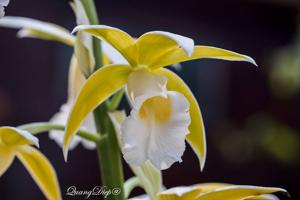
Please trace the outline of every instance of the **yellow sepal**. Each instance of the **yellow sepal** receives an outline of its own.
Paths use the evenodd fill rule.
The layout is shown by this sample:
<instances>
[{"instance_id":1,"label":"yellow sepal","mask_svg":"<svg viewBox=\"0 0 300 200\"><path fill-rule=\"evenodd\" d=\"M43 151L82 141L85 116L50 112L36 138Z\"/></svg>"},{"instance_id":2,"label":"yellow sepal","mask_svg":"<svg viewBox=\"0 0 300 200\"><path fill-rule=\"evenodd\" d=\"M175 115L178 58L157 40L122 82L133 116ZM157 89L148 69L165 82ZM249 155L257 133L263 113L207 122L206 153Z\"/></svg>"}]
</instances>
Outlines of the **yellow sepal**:
<instances>
[{"instance_id":1,"label":"yellow sepal","mask_svg":"<svg viewBox=\"0 0 300 200\"><path fill-rule=\"evenodd\" d=\"M244 61L249 62L255 65L256 65L255 61L250 57L248 56L223 49L214 47L206 46L196 46L195 45L193 55L189 56L180 48L175 49L169 52L154 63L152 63L150 67L151 69L155 69L161 67L163 67L182 62L198 59L202 59L206 58L217 59L232 61Z\"/></svg>"},{"instance_id":2,"label":"yellow sepal","mask_svg":"<svg viewBox=\"0 0 300 200\"><path fill-rule=\"evenodd\" d=\"M36 149L28 145L27 146L23 146L19 148L16 154L17 156L28 171L39 187L47 198L47 199L52 200L58 200L62 199L58 181L56 173L54 169L51 164L45 156Z\"/></svg>"},{"instance_id":3,"label":"yellow sepal","mask_svg":"<svg viewBox=\"0 0 300 200\"><path fill-rule=\"evenodd\" d=\"M124 57L132 66L136 66L137 54L137 49L135 44L135 40L129 35L125 32L119 29L103 25L78 25L73 31L73 33L78 31L82 31L87 32L96 37L107 42L108 43L121 53Z\"/></svg>"},{"instance_id":4,"label":"yellow sepal","mask_svg":"<svg viewBox=\"0 0 300 200\"><path fill-rule=\"evenodd\" d=\"M151 31L153 32L148 32L144 34L136 40L136 43L138 50L139 55L138 60L138 64L142 66L151 66L154 62L159 60L161 59L170 52L175 49L182 48L182 49L186 55L190 55L193 53L194 47L194 43L192 39L183 36L168 32L160 31Z\"/></svg>"},{"instance_id":5,"label":"yellow sepal","mask_svg":"<svg viewBox=\"0 0 300 200\"><path fill-rule=\"evenodd\" d=\"M187 136L187 140L188 142L191 146L198 157L200 162L201 170L204 168L206 157L206 141L204 125L200 109L196 99L191 91L181 78L171 71L167 69L163 68L162 68L155 70L155 72L156 73L166 76L168 80L167 86L168 90L180 92L182 94L187 98L190 104L190 109L191 123L189 127L190 132Z\"/></svg>"},{"instance_id":6,"label":"yellow sepal","mask_svg":"<svg viewBox=\"0 0 300 200\"><path fill-rule=\"evenodd\" d=\"M14 159L15 155L15 150L14 152L13 147L4 145L3 143L2 145L0 141L0 178L3 175L10 166Z\"/></svg>"},{"instance_id":7,"label":"yellow sepal","mask_svg":"<svg viewBox=\"0 0 300 200\"><path fill-rule=\"evenodd\" d=\"M121 88L126 84L128 77L132 70L130 66L126 65L109 65L99 69L89 77L82 88L80 92L69 116L64 139L63 152L66 161L67 159L68 146L71 140L87 115L95 109L99 105Z\"/></svg>"},{"instance_id":8,"label":"yellow sepal","mask_svg":"<svg viewBox=\"0 0 300 200\"><path fill-rule=\"evenodd\" d=\"M261 196L259 195L269 194L277 192L282 192L287 193L287 191L283 189L279 188L266 187L250 186L236 185L234 186L229 186L216 189L200 195L196 200L213 200L211 199L218 200L239 200L255 196Z\"/></svg>"}]
</instances>

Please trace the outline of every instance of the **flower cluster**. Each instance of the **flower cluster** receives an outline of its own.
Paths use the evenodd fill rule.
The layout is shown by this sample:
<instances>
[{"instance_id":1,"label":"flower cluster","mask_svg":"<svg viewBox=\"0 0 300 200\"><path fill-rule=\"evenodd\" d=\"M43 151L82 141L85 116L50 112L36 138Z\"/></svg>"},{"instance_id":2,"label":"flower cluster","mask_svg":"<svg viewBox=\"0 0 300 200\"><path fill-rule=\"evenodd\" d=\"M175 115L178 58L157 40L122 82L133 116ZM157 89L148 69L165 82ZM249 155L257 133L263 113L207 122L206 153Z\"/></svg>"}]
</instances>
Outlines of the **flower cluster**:
<instances>
[{"instance_id":1,"label":"flower cluster","mask_svg":"<svg viewBox=\"0 0 300 200\"><path fill-rule=\"evenodd\" d=\"M108 141L111 146L104 151L122 152L124 158L136 176L124 182L124 195L120 194L119 199L128 198L132 189L138 186L142 187L147 194L139 197L132 198L132 200L197 200L220 199L279 199L272 194L278 192L286 194L285 189L249 186L239 186L220 183L211 183L201 184L185 187L177 187L166 190L163 188L161 170L167 170L174 162L182 162L181 158L185 150L185 141L189 144L199 159L201 171L204 167L207 149L204 125L198 103L189 87L178 75L166 67L187 61L206 58L233 61L244 61L257 65L251 57L216 47L195 45L193 40L187 37L164 31L152 31L135 38L120 29L103 25L92 25L82 1L74 0L71 5L76 17L77 24L72 33L60 26L53 24L23 17L5 17L0 20L0 26L21 29L18 33L18 37L27 37L58 41L70 46L74 49L69 68L68 95L67 102L62 105L59 112L52 117L49 123L36 123L21 126L17 128L9 127L0 127L0 176L7 170L15 157L19 158L48 199L55 200L62 199L56 174L50 163L33 145L38 146L38 139L34 134L49 131L49 137L54 140L62 147L65 160L67 160L68 151L75 148L79 142L88 149L92 150ZM92 112L103 105L105 106L103 118L107 116L108 124L114 127L111 129L102 129L111 133L100 133L99 124ZM130 115L126 116L125 112L115 110L123 94L123 90L131 107ZM96 55L94 40L98 39L102 41L97 47L102 49L102 54ZM2 6L7 6L8 1L0 0L0 17L4 15ZM97 58L101 58L103 66L95 66ZM112 167L115 163L109 163Z\"/></svg>"}]
</instances>

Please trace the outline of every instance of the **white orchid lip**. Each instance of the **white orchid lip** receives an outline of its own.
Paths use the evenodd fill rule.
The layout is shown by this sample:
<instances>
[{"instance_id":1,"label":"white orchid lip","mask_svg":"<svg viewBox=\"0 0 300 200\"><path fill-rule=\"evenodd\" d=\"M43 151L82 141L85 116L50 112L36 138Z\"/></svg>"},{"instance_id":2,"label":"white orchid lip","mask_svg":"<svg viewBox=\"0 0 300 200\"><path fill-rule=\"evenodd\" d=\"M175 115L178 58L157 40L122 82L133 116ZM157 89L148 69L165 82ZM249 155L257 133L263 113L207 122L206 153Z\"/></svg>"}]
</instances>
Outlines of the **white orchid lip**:
<instances>
[{"instance_id":1,"label":"white orchid lip","mask_svg":"<svg viewBox=\"0 0 300 200\"><path fill-rule=\"evenodd\" d=\"M177 92L171 91L167 91L166 87L167 81L166 77L159 75L155 75L144 69L140 69L132 73L129 78L127 88L129 98L133 108L129 117L122 123L121 130L122 150L124 155L124 159L130 164L136 166L141 165L148 160L156 167L159 169L167 169L176 161L182 162L181 157L185 149L185 138L188 133L188 129L190 122L189 107L189 103L183 95Z\"/></svg>"}]
</instances>

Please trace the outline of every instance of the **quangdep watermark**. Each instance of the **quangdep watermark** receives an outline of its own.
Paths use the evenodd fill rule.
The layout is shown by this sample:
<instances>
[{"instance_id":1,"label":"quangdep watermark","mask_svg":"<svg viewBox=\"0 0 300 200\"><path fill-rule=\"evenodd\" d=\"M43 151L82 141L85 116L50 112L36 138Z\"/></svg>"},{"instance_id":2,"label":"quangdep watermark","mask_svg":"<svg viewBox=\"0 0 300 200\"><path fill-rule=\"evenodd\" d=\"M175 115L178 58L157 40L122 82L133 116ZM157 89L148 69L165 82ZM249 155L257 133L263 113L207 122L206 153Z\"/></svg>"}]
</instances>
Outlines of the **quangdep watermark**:
<instances>
[{"instance_id":1,"label":"quangdep watermark","mask_svg":"<svg viewBox=\"0 0 300 200\"><path fill-rule=\"evenodd\" d=\"M80 190L75 187L77 186L71 186L67 188L66 195L69 196L81 196L85 198L85 199L89 199L92 196L103 196L105 200L108 196L113 195L115 196L120 194L121 193L121 189L119 188L109 188L105 186L96 186L89 190Z\"/></svg>"}]
</instances>

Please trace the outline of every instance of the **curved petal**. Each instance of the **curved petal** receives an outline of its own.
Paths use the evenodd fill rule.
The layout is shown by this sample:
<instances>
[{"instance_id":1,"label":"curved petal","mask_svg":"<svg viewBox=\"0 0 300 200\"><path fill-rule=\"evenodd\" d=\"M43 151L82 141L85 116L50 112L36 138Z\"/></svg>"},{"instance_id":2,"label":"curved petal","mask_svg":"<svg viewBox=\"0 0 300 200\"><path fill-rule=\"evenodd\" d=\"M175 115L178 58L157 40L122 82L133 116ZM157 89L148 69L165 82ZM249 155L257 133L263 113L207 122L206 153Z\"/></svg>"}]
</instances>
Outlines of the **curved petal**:
<instances>
[{"instance_id":1,"label":"curved petal","mask_svg":"<svg viewBox=\"0 0 300 200\"><path fill-rule=\"evenodd\" d=\"M189 103L185 97L181 94L177 92L168 92L168 99L170 100L172 109L171 119L165 123L161 123L153 127L149 143L150 141L148 152L149 160L159 169L163 170L169 168L173 163L178 161L181 162L181 158L185 150L185 140L186 136L189 132L188 128L191 122L189 112ZM160 113L160 117L162 116Z\"/></svg>"},{"instance_id":2,"label":"curved petal","mask_svg":"<svg viewBox=\"0 0 300 200\"><path fill-rule=\"evenodd\" d=\"M58 181L56 173L54 169L51 164L44 155L34 148L30 146L25 146L21 148L20 148L18 152L17 151L17 156L23 164L30 174L42 191L46 197L50 200L58 200L62 199Z\"/></svg>"},{"instance_id":3,"label":"curved petal","mask_svg":"<svg viewBox=\"0 0 300 200\"><path fill-rule=\"evenodd\" d=\"M134 166L139 166L146 162L148 158L147 157L147 150L149 135L148 127L144 121L133 118L135 117L130 116L126 118L122 124L121 128L122 136L121 134L122 148L123 156L127 163Z\"/></svg>"},{"instance_id":4,"label":"curved petal","mask_svg":"<svg viewBox=\"0 0 300 200\"><path fill-rule=\"evenodd\" d=\"M14 17L8 16L3 18L2 18L0 22L0 27L5 27L18 29L22 29L18 34L18 36L23 37L30 37L43 39L48 40L52 40L64 43L71 46L75 43L75 38L71 35L69 31L65 29L64 28L54 24L28 18L22 17Z\"/></svg>"},{"instance_id":5,"label":"curved petal","mask_svg":"<svg viewBox=\"0 0 300 200\"><path fill-rule=\"evenodd\" d=\"M206 46L195 46L194 49L194 53L190 56L186 55L186 53L181 49L175 49L170 52L162 57L150 66L148 66L152 69L156 69L160 67L163 67L181 62L198 59L208 58L225 60L232 61L244 61L249 62L257 66L255 62L252 58L248 56L223 49L214 47Z\"/></svg>"},{"instance_id":6,"label":"curved petal","mask_svg":"<svg viewBox=\"0 0 300 200\"><path fill-rule=\"evenodd\" d=\"M162 85L166 86L166 80L163 80L163 76L158 76L150 73L146 70L142 69L137 71L132 72L128 78L127 85L127 93L129 97L130 102L132 103L133 109L130 116L125 119L121 126L121 136L122 150L125 160L131 165L135 166L139 166L146 162L148 158L147 151L149 136L150 135L149 128L146 121L139 118L139 110L143 103L148 99L155 96L159 96L165 94L162 89Z\"/></svg>"},{"instance_id":7,"label":"curved petal","mask_svg":"<svg viewBox=\"0 0 300 200\"><path fill-rule=\"evenodd\" d=\"M224 187L230 186L233 184L221 183L204 183L200 184L195 185L200 188L202 193L211 191L212 190L213 190Z\"/></svg>"},{"instance_id":8,"label":"curved petal","mask_svg":"<svg viewBox=\"0 0 300 200\"><path fill-rule=\"evenodd\" d=\"M178 187L175 187L162 192L158 194L158 200L196 200L199 195L200 195L201 191L202 190L197 187L193 186L182 186Z\"/></svg>"},{"instance_id":9,"label":"curved petal","mask_svg":"<svg viewBox=\"0 0 300 200\"><path fill-rule=\"evenodd\" d=\"M229 186L221 188L220 188L200 195L197 199L198 200L209 200L213 199L232 200L238 200L246 198L252 196L256 196L261 195L274 193L276 192L280 192L287 193L287 191L283 189L279 188L264 187L250 186Z\"/></svg>"},{"instance_id":10,"label":"curved petal","mask_svg":"<svg viewBox=\"0 0 300 200\"><path fill-rule=\"evenodd\" d=\"M189 127L190 134L187 135L187 140L188 142L191 146L198 157L200 162L201 170L203 170L205 164L206 156L206 141L204 125L199 106L193 94L188 87L181 78L174 73L169 70L162 68L155 71L159 74L166 76L168 80L167 87L170 90L176 91L184 95L188 100L190 104L191 123Z\"/></svg>"},{"instance_id":11,"label":"curved petal","mask_svg":"<svg viewBox=\"0 0 300 200\"><path fill-rule=\"evenodd\" d=\"M84 31L89 33L98 38L107 42L108 43L121 53L124 57L132 66L136 66L137 62L137 49L135 44L135 40L129 35L125 32L119 29L103 25L81 25L76 27L75 27L72 33L79 31Z\"/></svg>"},{"instance_id":12,"label":"curved petal","mask_svg":"<svg viewBox=\"0 0 300 200\"><path fill-rule=\"evenodd\" d=\"M147 99L140 108L139 110L133 109L131 113L131 116L126 119L122 126L122 142L123 146L122 150L126 161L133 166L139 166L148 160L156 167L159 169L168 169L175 161L181 161L181 157L185 149L185 138L188 132L188 127L190 123L190 117L188 112L189 104L185 97L179 93L175 92L167 92L167 98L158 96Z\"/></svg>"},{"instance_id":13,"label":"curved petal","mask_svg":"<svg viewBox=\"0 0 300 200\"><path fill-rule=\"evenodd\" d=\"M166 97L166 87L167 81L166 77L159 75L151 73L147 70L145 69L141 69L135 71L131 73L128 79L127 86L127 93L130 98L131 104L134 105L135 109L138 110L143 102L147 99L156 96L162 96Z\"/></svg>"},{"instance_id":14,"label":"curved petal","mask_svg":"<svg viewBox=\"0 0 300 200\"><path fill-rule=\"evenodd\" d=\"M5 126L7 127L0 127L0 142L5 145L10 146L17 146L31 144L35 145L38 147L39 145L38 138L29 133L29 132L12 127Z\"/></svg>"},{"instance_id":15,"label":"curved petal","mask_svg":"<svg viewBox=\"0 0 300 200\"><path fill-rule=\"evenodd\" d=\"M13 161L15 156L15 152L12 147L7 146L3 144L0 142L0 173L0 178L3 175L10 166Z\"/></svg>"},{"instance_id":16,"label":"curved petal","mask_svg":"<svg viewBox=\"0 0 300 200\"><path fill-rule=\"evenodd\" d=\"M68 121L64 141L63 152L66 161L67 159L68 146L71 140L80 126L86 116L98 106L113 94L125 85L129 76L131 72L131 67L127 65L110 65L101 68L91 75L81 90L80 94L79 94L71 112Z\"/></svg>"},{"instance_id":17,"label":"curved petal","mask_svg":"<svg viewBox=\"0 0 300 200\"><path fill-rule=\"evenodd\" d=\"M160 31L153 31L144 34L140 37L137 39L136 43L139 53L138 63L141 65L149 66L156 61L159 60L171 51L177 49L182 49L186 56L191 56L194 50L194 41L191 39L183 36L168 32Z\"/></svg>"}]
</instances>

